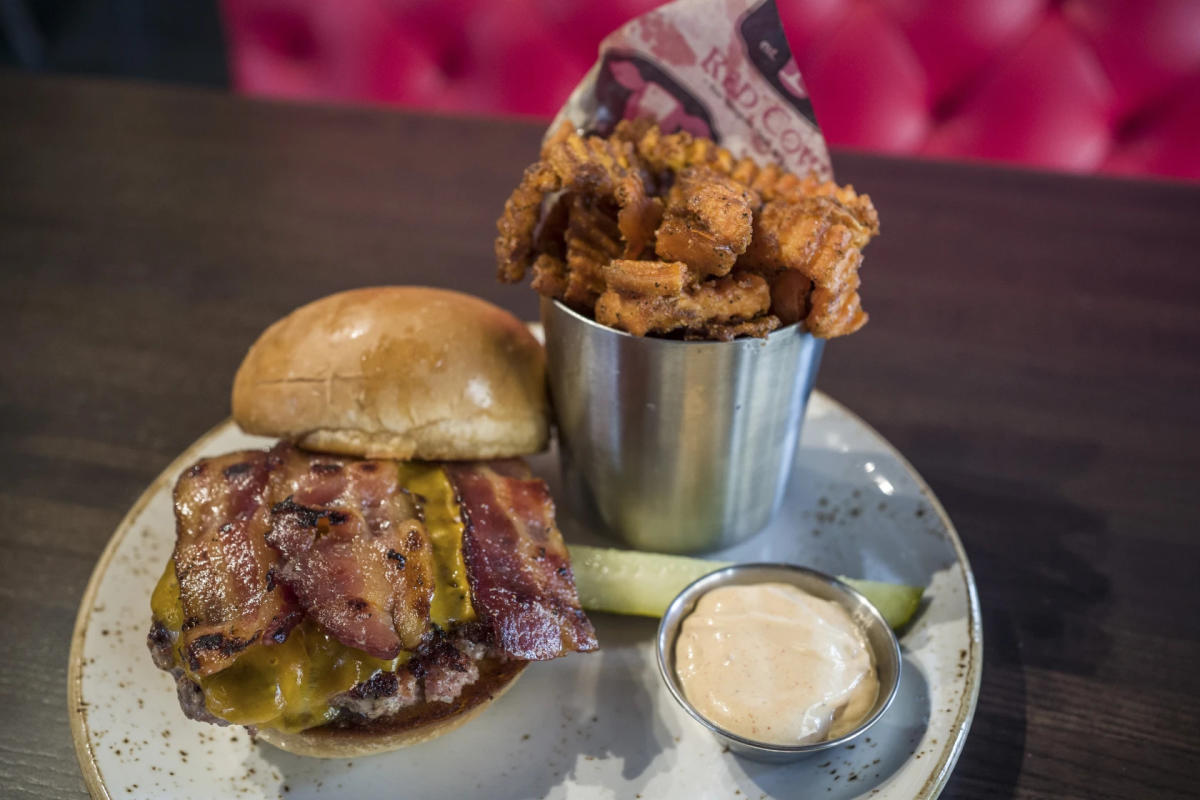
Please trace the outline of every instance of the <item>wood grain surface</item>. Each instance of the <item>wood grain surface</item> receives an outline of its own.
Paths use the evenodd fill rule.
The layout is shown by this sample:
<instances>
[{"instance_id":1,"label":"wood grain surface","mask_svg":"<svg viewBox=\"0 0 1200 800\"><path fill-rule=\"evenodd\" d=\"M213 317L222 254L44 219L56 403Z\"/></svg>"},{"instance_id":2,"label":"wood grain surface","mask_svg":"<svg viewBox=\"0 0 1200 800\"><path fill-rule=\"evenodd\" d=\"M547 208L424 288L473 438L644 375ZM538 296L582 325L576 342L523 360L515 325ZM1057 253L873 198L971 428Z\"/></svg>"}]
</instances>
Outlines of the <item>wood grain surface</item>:
<instances>
[{"instance_id":1,"label":"wood grain surface","mask_svg":"<svg viewBox=\"0 0 1200 800\"><path fill-rule=\"evenodd\" d=\"M866 253L863 296L872 319L866 330L828 347L818 385L878 427L924 474L957 524L978 578L985 628L984 683L972 732L945 798L1146 798L1195 796L1200 752L1200 454L1200 186L1073 176L837 153L837 176L873 196L884 232ZM190 442L227 414L231 375L248 345L266 325L299 304L342 288L383 283L421 283L469 290L534 319L535 293L495 283L490 244L505 194L535 154L541 127L533 122L440 118L387 111L269 104L200 91L0 74L0 310L9 333L0 340L0 793L13 798L85 797L69 734L65 696L68 644L76 607L96 558L122 515L151 479Z\"/></svg>"}]
</instances>

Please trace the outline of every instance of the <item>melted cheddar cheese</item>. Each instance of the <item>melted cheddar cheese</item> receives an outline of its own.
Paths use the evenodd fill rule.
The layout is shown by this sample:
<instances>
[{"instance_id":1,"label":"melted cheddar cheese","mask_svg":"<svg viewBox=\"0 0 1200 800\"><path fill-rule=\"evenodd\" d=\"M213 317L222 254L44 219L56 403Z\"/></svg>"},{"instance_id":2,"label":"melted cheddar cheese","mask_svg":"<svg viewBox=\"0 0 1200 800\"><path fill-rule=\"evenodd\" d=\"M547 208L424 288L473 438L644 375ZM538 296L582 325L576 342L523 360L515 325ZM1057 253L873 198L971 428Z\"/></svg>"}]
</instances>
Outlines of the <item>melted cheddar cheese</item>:
<instances>
[{"instance_id":1,"label":"melted cheddar cheese","mask_svg":"<svg viewBox=\"0 0 1200 800\"><path fill-rule=\"evenodd\" d=\"M475 619L475 614L471 603L462 548L464 526L454 490L442 468L426 464L407 462L398 464L401 485L418 498L424 513L424 525L432 543L435 587L430 614L432 622L445 630Z\"/></svg>"},{"instance_id":2,"label":"melted cheddar cheese","mask_svg":"<svg viewBox=\"0 0 1200 800\"><path fill-rule=\"evenodd\" d=\"M245 649L229 668L202 678L191 673L177 648L174 654L177 665L202 687L208 712L232 723L295 732L330 722L336 714L328 700L382 671L395 671L412 656L405 651L393 660L381 660L339 642L307 617L282 643L257 643ZM400 485L420 498L434 554L435 584L430 621L445 630L475 619L462 554L463 524L455 493L443 469L433 465L400 463ZM184 619L179 587L172 559L157 584L151 599L152 616L178 637Z\"/></svg>"}]
</instances>

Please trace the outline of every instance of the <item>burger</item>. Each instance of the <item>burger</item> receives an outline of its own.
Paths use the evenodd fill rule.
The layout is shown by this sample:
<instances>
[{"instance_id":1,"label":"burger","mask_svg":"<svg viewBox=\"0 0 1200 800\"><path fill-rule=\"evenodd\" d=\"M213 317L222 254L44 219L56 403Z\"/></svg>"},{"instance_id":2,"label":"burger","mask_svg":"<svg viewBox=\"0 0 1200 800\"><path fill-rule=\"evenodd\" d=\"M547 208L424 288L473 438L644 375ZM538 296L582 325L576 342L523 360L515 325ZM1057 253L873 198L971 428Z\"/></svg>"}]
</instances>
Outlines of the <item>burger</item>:
<instances>
[{"instance_id":1,"label":"burger","mask_svg":"<svg viewBox=\"0 0 1200 800\"><path fill-rule=\"evenodd\" d=\"M488 302L452 291L388 286L340 293L304 306L265 330L237 371L232 394L233 418L245 432L278 438L275 446L202 459L184 471L173 490L177 543L153 594L148 644L156 665L173 674L183 714L197 721L246 726L257 738L297 754L340 758L391 750L438 736L473 718L510 687L529 663L598 648L593 628L582 609L548 489L519 457L544 449L549 433L543 350L521 322Z\"/></svg>"}]
</instances>

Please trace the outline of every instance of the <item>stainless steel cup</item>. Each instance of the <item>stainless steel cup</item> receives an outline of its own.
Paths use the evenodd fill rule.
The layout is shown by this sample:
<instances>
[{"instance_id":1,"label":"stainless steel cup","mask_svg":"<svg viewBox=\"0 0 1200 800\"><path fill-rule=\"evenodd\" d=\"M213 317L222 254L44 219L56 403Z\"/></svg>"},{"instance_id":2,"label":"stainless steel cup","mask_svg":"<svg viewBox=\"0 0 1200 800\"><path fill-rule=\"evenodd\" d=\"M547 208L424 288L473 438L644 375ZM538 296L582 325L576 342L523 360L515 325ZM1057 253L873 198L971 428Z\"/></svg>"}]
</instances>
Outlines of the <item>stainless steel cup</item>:
<instances>
[{"instance_id":1,"label":"stainless steel cup","mask_svg":"<svg viewBox=\"0 0 1200 800\"><path fill-rule=\"evenodd\" d=\"M746 339L729 342L692 342L633 336L589 320L556 301L542 299L541 314L545 333L551 399L556 412L565 480L587 502L609 530L635 548L677 553L711 550L742 541L765 527L780 505L824 343L793 326L772 333L766 340Z\"/></svg>"}]
</instances>

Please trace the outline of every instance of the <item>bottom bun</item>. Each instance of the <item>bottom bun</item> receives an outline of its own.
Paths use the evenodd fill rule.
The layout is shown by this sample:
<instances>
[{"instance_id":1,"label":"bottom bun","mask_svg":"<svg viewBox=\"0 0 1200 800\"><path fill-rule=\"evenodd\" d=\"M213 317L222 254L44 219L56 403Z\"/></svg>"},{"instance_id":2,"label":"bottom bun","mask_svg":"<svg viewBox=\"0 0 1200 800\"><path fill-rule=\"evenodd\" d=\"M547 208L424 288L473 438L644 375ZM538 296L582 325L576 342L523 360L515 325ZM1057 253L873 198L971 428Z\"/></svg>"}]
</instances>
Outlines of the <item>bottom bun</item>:
<instances>
[{"instance_id":1,"label":"bottom bun","mask_svg":"<svg viewBox=\"0 0 1200 800\"><path fill-rule=\"evenodd\" d=\"M475 718L514 684L529 662L519 661L498 662L489 658L479 662L480 678L464 688L458 698L448 703L422 703L405 709L395 715L372 720L359 725L327 725L294 733L285 733L271 729L258 730L256 739L297 755L325 758L346 758L383 753L427 741L449 732Z\"/></svg>"}]
</instances>

